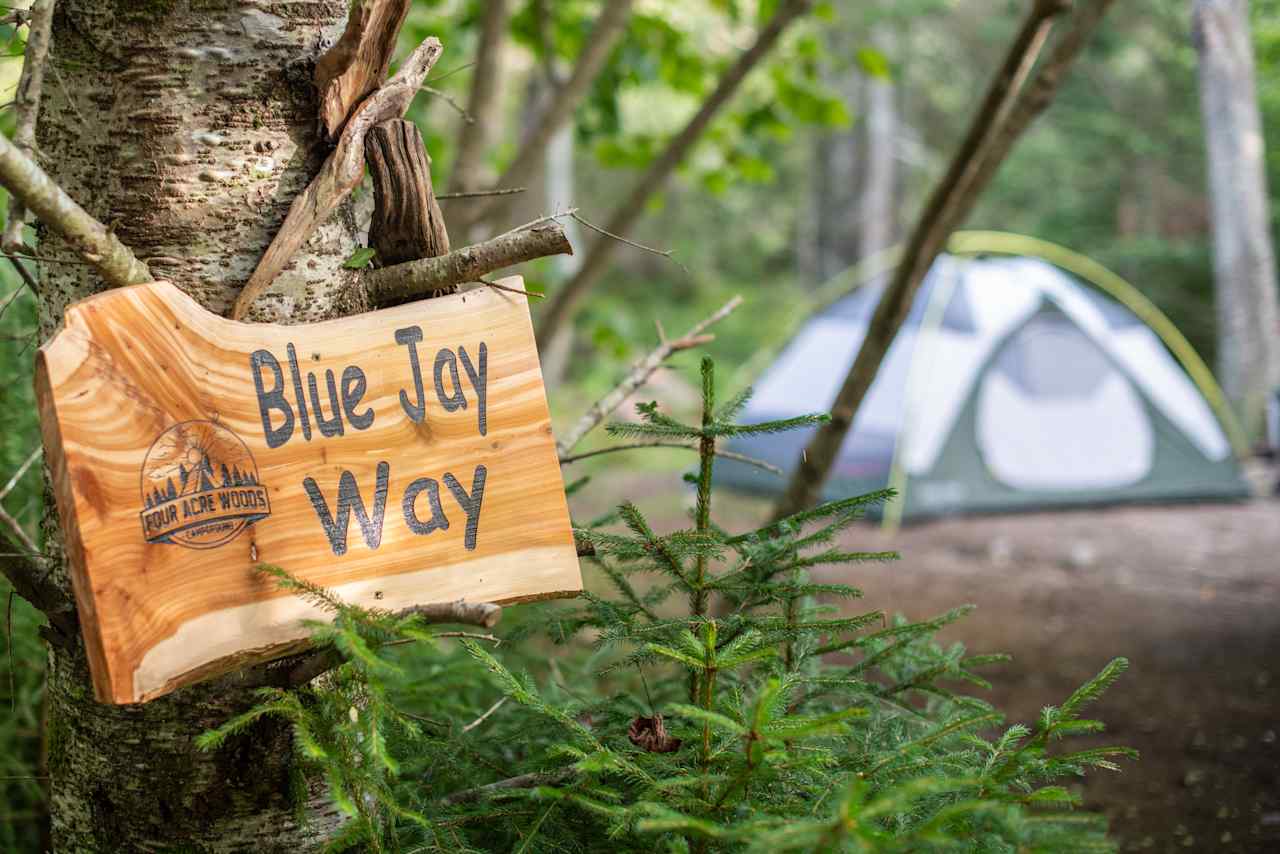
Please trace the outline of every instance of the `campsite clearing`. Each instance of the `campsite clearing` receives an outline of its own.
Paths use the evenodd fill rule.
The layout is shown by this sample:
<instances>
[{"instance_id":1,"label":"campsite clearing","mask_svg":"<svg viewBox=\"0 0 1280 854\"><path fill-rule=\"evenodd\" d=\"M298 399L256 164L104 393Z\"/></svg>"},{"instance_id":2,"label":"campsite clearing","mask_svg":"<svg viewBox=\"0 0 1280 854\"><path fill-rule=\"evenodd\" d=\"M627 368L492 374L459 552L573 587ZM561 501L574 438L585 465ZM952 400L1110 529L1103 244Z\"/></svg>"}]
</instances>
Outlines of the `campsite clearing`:
<instances>
[{"instance_id":1,"label":"campsite clearing","mask_svg":"<svg viewBox=\"0 0 1280 854\"><path fill-rule=\"evenodd\" d=\"M1107 810L1123 851L1175 851L1256 852L1280 850L1280 622L1280 573L1275 572L1280 548L1280 501L1261 498L1250 503L1113 507L1065 512L961 517L908 526L892 537L868 522L841 545L863 550L898 549L904 557L897 564L869 564L815 580L850 583L866 591L859 610L881 608L919 620L963 603L977 604L976 613L943 631L945 641L963 641L972 653L1012 652L1014 661L987 671L993 691L972 690L1010 715L1010 721L1032 721L1043 705L1059 703L1116 654L1130 658L1132 667L1091 713L1109 726L1096 743L1130 745L1142 754L1119 773L1092 773L1083 789L1087 807ZM659 530L686 525L681 495L669 491L664 475L634 473L590 486L571 499L578 508L597 507L611 496L631 495ZM717 521L734 530L756 523L768 510L768 501L719 492Z\"/></svg>"}]
</instances>

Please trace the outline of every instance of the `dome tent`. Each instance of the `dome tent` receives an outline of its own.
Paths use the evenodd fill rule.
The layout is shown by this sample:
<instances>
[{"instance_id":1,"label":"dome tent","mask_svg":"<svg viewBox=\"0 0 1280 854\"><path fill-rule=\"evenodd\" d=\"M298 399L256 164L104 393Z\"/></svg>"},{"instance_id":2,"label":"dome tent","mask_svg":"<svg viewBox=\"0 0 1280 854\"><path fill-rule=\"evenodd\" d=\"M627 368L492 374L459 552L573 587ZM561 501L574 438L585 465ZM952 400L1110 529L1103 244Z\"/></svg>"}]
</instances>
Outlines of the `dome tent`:
<instances>
[{"instance_id":1,"label":"dome tent","mask_svg":"<svg viewBox=\"0 0 1280 854\"><path fill-rule=\"evenodd\" d=\"M861 408L837 458L825 492L832 499L893 485L901 490L899 509L906 518L954 513L1032 509L1116 502L1241 498L1248 494L1228 438L1202 393L1163 346L1159 337L1130 310L1086 287L1046 261L1026 257L973 259L941 256L930 271ZM765 421L829 408L863 338L883 284L861 288L810 320L762 377L744 415L746 421ZM790 472L812 431L737 438L729 449L775 464ZM740 463L721 463L722 482L756 491L779 491L785 481Z\"/></svg>"}]
</instances>

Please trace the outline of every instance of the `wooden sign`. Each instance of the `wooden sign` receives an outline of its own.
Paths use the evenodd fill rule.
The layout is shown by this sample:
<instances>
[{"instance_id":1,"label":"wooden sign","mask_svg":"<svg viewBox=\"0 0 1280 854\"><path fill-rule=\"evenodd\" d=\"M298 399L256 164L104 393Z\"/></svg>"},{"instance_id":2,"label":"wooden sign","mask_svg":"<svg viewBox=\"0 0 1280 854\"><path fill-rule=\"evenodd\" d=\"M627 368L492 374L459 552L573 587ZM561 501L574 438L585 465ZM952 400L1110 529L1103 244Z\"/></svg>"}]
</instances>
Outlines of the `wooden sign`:
<instances>
[{"instance_id":1,"label":"wooden sign","mask_svg":"<svg viewBox=\"0 0 1280 854\"><path fill-rule=\"evenodd\" d=\"M455 600L508 603L577 593L581 580L525 296L487 288L334 321L292 327L231 322L209 312L167 282L110 290L69 307L63 328L38 353L36 380L44 441L67 546L83 632L98 699L118 703L146 701L188 683L300 648L309 633L300 620L324 615L254 571L263 562L331 589L348 602L392 610ZM503 283L522 291L519 277Z\"/></svg>"}]
</instances>

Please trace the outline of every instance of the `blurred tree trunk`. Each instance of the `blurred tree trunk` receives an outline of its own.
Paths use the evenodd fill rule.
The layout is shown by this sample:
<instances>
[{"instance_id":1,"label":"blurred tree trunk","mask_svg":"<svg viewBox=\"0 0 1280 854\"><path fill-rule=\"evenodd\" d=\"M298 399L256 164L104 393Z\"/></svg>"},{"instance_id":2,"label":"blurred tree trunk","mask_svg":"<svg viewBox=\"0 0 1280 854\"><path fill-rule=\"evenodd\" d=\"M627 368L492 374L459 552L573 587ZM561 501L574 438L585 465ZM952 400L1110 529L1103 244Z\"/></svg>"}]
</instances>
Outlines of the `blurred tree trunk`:
<instances>
[{"instance_id":1,"label":"blurred tree trunk","mask_svg":"<svg viewBox=\"0 0 1280 854\"><path fill-rule=\"evenodd\" d=\"M837 275L858 261L892 245L897 235L897 127L896 88L890 79L870 76L853 64L831 82L843 96L855 122L851 129L822 134L815 142L811 218L807 231L811 238L801 243L801 270L816 285ZM861 35L839 29L829 41L832 55L846 58L855 56ZM872 29L872 42L879 51L891 53L888 27L881 25Z\"/></svg>"},{"instance_id":2,"label":"blurred tree trunk","mask_svg":"<svg viewBox=\"0 0 1280 854\"><path fill-rule=\"evenodd\" d=\"M1280 384L1280 313L1277 309L1276 262L1269 229L1264 144L1258 106L1248 7L1245 0L1195 0L1193 7L1193 40L1200 57L1201 102L1207 148L1217 304L1219 369L1225 391L1243 417L1246 430L1252 438L1260 435L1267 393Z\"/></svg>"},{"instance_id":3,"label":"blurred tree trunk","mask_svg":"<svg viewBox=\"0 0 1280 854\"><path fill-rule=\"evenodd\" d=\"M212 311L225 312L280 225L294 196L303 189L322 161L312 71L316 54L342 32L348 0L316 0L312 2L211 0L195 3L118 0L62 0L57 7L49 61L61 82L46 88L38 135L41 159L54 178L93 215L113 226L158 278L170 279ZM94 700L82 644L76 637L73 649L50 648L47 739L52 837L57 851L297 852L317 849L341 822L326 800L323 782L304 778L295 758L288 724L265 719L215 753L197 752L194 738L254 704L253 693L230 677L193 686L143 705L102 705ZM348 207L318 231L254 309L255 318L295 323L337 315L347 275L340 266L354 246L355 222ZM42 265L40 317L43 337L53 333L67 305L105 287L90 267L74 263ZM41 255L76 257L66 243L41 229ZM61 545L51 505L44 524L48 553L60 557ZM66 567L58 561L53 576L67 589Z\"/></svg>"},{"instance_id":4,"label":"blurred tree trunk","mask_svg":"<svg viewBox=\"0 0 1280 854\"><path fill-rule=\"evenodd\" d=\"M858 256L862 259L892 246L896 239L897 227L897 155L895 141L897 133L897 115L894 83L888 78L867 76L864 83L863 162L862 194L859 201ZM872 35L877 48L889 53L888 38L884 32L878 31Z\"/></svg>"}]
</instances>

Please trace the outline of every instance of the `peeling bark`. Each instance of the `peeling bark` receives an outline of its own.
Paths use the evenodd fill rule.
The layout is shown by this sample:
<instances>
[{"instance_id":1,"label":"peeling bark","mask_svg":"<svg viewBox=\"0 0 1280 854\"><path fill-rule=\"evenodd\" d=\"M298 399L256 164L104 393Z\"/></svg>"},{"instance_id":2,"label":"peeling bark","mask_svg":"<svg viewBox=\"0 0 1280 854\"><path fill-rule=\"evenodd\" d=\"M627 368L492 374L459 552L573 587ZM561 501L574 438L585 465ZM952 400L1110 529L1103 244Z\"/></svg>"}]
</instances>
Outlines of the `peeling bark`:
<instances>
[{"instance_id":1,"label":"peeling bark","mask_svg":"<svg viewBox=\"0 0 1280 854\"><path fill-rule=\"evenodd\" d=\"M348 9L346 0L201 0L62 0L57 5L49 57L66 84L46 89L39 125L39 146L51 176L92 215L108 225L157 275L173 281L211 311L225 313L280 226L294 197L304 189L323 161L312 76L316 54L340 35ZM94 701L81 642L71 651L50 649L48 684L48 741L53 841L57 851L297 852L318 849L340 821L324 796L323 783L298 778L288 725L266 719L219 751L204 754L193 747L195 736L252 705L254 696L233 677L197 685L141 706L107 706ZM346 204L311 236L255 308L265 318L293 324L337 315L355 274L341 268L355 244L356 222ZM49 264L42 267L41 330L46 338L58 324L67 304L105 288L96 269L78 264ZM76 258L75 247L41 227L41 255ZM45 521L46 552L58 556L60 544L51 510ZM51 577L67 591L66 570L59 566Z\"/></svg>"}]
</instances>

